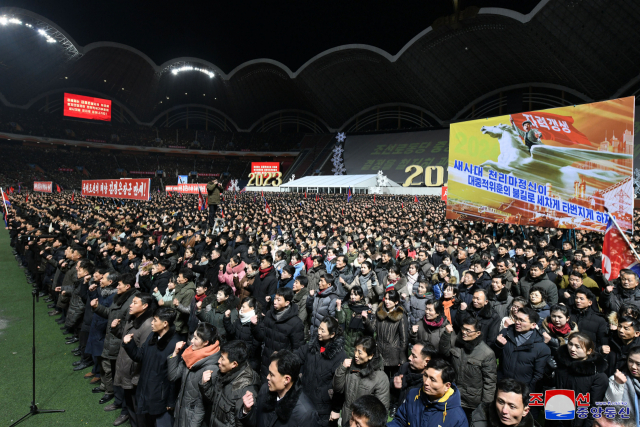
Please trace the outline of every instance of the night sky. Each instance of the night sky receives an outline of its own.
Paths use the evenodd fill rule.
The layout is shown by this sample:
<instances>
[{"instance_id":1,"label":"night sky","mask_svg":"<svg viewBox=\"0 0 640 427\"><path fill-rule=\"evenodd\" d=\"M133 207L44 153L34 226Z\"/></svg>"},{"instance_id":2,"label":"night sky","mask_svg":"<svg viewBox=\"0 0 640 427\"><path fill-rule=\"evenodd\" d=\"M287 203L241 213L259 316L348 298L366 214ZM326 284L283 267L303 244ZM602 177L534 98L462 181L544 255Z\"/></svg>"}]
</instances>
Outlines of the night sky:
<instances>
[{"instance_id":1,"label":"night sky","mask_svg":"<svg viewBox=\"0 0 640 427\"><path fill-rule=\"evenodd\" d=\"M403 1L261 1L207 1L129 0L125 1L77 0L8 0L1 5L23 8L39 14L52 21L64 30L81 45L99 41L111 41L129 45L143 52L158 64L177 57L187 56L200 58L210 61L227 73L243 62L259 58L267 58L279 61L295 71L309 59L325 50L344 44L358 43L373 45L394 55L414 36L432 24L436 18L453 14L453 0ZM526 14L534 8L539 0L460 0L461 10L471 5L482 7L504 7Z\"/></svg>"}]
</instances>

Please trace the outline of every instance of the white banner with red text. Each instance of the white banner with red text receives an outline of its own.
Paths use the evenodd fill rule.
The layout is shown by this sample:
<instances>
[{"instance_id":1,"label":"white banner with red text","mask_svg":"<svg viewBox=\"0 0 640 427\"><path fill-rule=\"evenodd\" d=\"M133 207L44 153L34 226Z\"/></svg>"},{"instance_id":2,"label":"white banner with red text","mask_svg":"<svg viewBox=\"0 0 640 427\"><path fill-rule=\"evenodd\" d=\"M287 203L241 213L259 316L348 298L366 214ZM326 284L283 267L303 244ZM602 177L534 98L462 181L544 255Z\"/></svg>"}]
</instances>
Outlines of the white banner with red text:
<instances>
[{"instance_id":1,"label":"white banner with red text","mask_svg":"<svg viewBox=\"0 0 640 427\"><path fill-rule=\"evenodd\" d=\"M146 178L140 179L116 179L94 180L82 180L82 196L88 196L107 197L123 199L140 200L150 200L150 179Z\"/></svg>"},{"instance_id":2,"label":"white banner with red text","mask_svg":"<svg viewBox=\"0 0 640 427\"><path fill-rule=\"evenodd\" d=\"M198 194L198 188L200 189L200 193L205 196L207 195L207 190L206 188L207 184L180 184L176 185L169 185L165 186L165 192L174 192L188 194Z\"/></svg>"},{"instance_id":3,"label":"white banner with red text","mask_svg":"<svg viewBox=\"0 0 640 427\"><path fill-rule=\"evenodd\" d=\"M34 191L39 192L46 192L51 193L52 191L52 182L49 181L45 182L40 182L34 181Z\"/></svg>"}]
</instances>

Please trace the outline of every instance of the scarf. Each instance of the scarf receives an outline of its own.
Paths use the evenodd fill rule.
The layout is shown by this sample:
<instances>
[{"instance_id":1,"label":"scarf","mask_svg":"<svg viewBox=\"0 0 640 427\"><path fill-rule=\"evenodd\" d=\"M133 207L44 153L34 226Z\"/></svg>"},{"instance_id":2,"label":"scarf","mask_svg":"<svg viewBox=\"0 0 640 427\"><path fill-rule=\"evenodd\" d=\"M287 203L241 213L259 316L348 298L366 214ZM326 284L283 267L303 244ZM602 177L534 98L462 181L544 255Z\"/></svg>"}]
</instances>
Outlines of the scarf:
<instances>
[{"instance_id":1,"label":"scarf","mask_svg":"<svg viewBox=\"0 0 640 427\"><path fill-rule=\"evenodd\" d=\"M445 316L449 321L452 325L451 314L450 308L455 304L453 303L455 302L453 298L449 300L443 299L442 302L443 307Z\"/></svg>"},{"instance_id":2,"label":"scarf","mask_svg":"<svg viewBox=\"0 0 640 427\"><path fill-rule=\"evenodd\" d=\"M246 273L246 277L251 278L255 277L257 273L258 272L253 271L252 273Z\"/></svg>"},{"instance_id":3,"label":"scarf","mask_svg":"<svg viewBox=\"0 0 640 427\"><path fill-rule=\"evenodd\" d=\"M424 321L428 326L437 328L441 327L444 321L444 317L442 316L438 316L438 318L434 321L429 321L425 315L424 320Z\"/></svg>"},{"instance_id":4,"label":"scarf","mask_svg":"<svg viewBox=\"0 0 640 427\"><path fill-rule=\"evenodd\" d=\"M354 305L354 303L349 303L349 308L353 313L348 326L350 330L364 330L364 324L361 315L363 311L369 310L369 307L361 302L355 303L360 305Z\"/></svg>"},{"instance_id":5,"label":"scarf","mask_svg":"<svg viewBox=\"0 0 640 427\"><path fill-rule=\"evenodd\" d=\"M264 279L273 269L273 267L272 265L265 269L259 268L259 271L260 279Z\"/></svg>"},{"instance_id":6,"label":"scarf","mask_svg":"<svg viewBox=\"0 0 640 427\"><path fill-rule=\"evenodd\" d=\"M566 336L571 330L571 327L568 321L564 326L558 328L552 323L549 322L548 325L549 331L556 335L562 336Z\"/></svg>"},{"instance_id":7,"label":"scarf","mask_svg":"<svg viewBox=\"0 0 640 427\"><path fill-rule=\"evenodd\" d=\"M275 317L276 321L279 321L283 317L285 313L289 311L291 307L291 304L284 309L280 311L279 312L274 310Z\"/></svg>"},{"instance_id":8,"label":"scarf","mask_svg":"<svg viewBox=\"0 0 640 427\"><path fill-rule=\"evenodd\" d=\"M408 273L406 277L407 281L407 285L409 286L413 286L413 284L417 282L419 274L417 273L413 275L409 274Z\"/></svg>"},{"instance_id":9,"label":"scarf","mask_svg":"<svg viewBox=\"0 0 640 427\"><path fill-rule=\"evenodd\" d=\"M395 288L395 284L397 284L399 280L399 278L394 279L396 280L387 279L388 281L388 283L385 289L385 292L396 289Z\"/></svg>"},{"instance_id":10,"label":"scarf","mask_svg":"<svg viewBox=\"0 0 640 427\"><path fill-rule=\"evenodd\" d=\"M198 295L196 294L195 296L196 302L200 302L204 300L207 296L206 294Z\"/></svg>"},{"instance_id":11,"label":"scarf","mask_svg":"<svg viewBox=\"0 0 640 427\"><path fill-rule=\"evenodd\" d=\"M191 345L183 352L182 357L188 369L190 369L199 361L216 353L220 350L220 344L218 340L214 344L210 345L198 350L193 350Z\"/></svg>"},{"instance_id":12,"label":"scarf","mask_svg":"<svg viewBox=\"0 0 640 427\"><path fill-rule=\"evenodd\" d=\"M372 285L374 282L373 278L372 280L373 271L371 271L366 275L360 275L359 278L359 282L364 294L365 298L369 297L368 296L369 290L367 283L371 278Z\"/></svg>"},{"instance_id":13,"label":"scarf","mask_svg":"<svg viewBox=\"0 0 640 427\"><path fill-rule=\"evenodd\" d=\"M251 319L255 314L255 310L252 310L246 313L239 313L240 317L241 324L244 325L245 325L251 321Z\"/></svg>"},{"instance_id":14,"label":"scarf","mask_svg":"<svg viewBox=\"0 0 640 427\"><path fill-rule=\"evenodd\" d=\"M524 333L518 334L517 333L515 337L516 343L517 348L527 342L527 340L531 337L534 332L533 328L532 330L529 331Z\"/></svg>"},{"instance_id":15,"label":"scarf","mask_svg":"<svg viewBox=\"0 0 640 427\"><path fill-rule=\"evenodd\" d=\"M540 302L542 303L536 304L531 304L531 307L537 310L544 308L547 304L545 301Z\"/></svg>"},{"instance_id":16,"label":"scarf","mask_svg":"<svg viewBox=\"0 0 640 427\"><path fill-rule=\"evenodd\" d=\"M478 344L482 341L482 337L480 336L470 341L466 341L461 338L461 336L456 337L456 341L455 345L460 348L461 348L466 352L464 353L470 354Z\"/></svg>"}]
</instances>

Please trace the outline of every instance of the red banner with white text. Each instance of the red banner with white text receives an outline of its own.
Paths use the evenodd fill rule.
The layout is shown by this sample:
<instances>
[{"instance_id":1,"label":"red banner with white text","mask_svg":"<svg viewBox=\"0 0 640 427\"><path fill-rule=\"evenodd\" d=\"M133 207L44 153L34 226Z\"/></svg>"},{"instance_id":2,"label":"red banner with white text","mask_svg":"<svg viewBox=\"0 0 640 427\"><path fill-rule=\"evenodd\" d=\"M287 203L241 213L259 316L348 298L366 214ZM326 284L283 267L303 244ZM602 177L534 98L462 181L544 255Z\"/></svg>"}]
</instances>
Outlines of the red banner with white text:
<instances>
[{"instance_id":1,"label":"red banner with white text","mask_svg":"<svg viewBox=\"0 0 640 427\"><path fill-rule=\"evenodd\" d=\"M51 193L52 191L52 182L48 181L49 182L40 182L34 181L34 191L39 192L46 192Z\"/></svg>"},{"instance_id":2,"label":"red banner with white text","mask_svg":"<svg viewBox=\"0 0 640 427\"><path fill-rule=\"evenodd\" d=\"M150 200L150 179L117 179L95 180L82 180L82 196L88 196L107 197L123 199L140 200Z\"/></svg>"}]
</instances>

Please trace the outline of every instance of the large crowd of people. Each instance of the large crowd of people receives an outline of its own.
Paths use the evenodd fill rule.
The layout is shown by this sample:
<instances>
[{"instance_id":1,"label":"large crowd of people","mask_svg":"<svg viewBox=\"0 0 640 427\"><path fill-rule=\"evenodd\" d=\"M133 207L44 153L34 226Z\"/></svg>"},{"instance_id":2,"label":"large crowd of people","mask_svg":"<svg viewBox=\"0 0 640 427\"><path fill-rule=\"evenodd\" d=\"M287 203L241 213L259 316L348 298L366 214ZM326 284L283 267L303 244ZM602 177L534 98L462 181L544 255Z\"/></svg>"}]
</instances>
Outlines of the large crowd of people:
<instances>
[{"instance_id":1,"label":"large crowd of people","mask_svg":"<svg viewBox=\"0 0 640 427\"><path fill-rule=\"evenodd\" d=\"M204 150L245 151L267 151L271 150L286 151L294 151L298 149L303 136L303 133L282 133L276 132L260 133L238 132L214 130L200 130L184 128L152 127L132 124L120 123L115 120L108 122L94 122L72 119L65 119L60 111L48 113L7 108L0 105L0 130L14 134L66 139L67 140L154 147L175 147Z\"/></svg>"},{"instance_id":2,"label":"large crowd of people","mask_svg":"<svg viewBox=\"0 0 640 427\"><path fill-rule=\"evenodd\" d=\"M129 422L134 426L426 426L598 426L637 426L640 413L640 292L638 276L630 269L607 279L602 270L602 234L445 219L444 203L434 197L368 196L323 195L319 197L279 193L264 198L252 193L222 193L219 186L208 185L209 211L199 211L197 198L154 195L149 202L95 203L93 199L60 194L12 195L8 224L15 258L61 328L61 350L71 345L78 360L70 367L92 385L85 386L105 411L117 411L114 426ZM573 419L545 420L539 396L552 389L573 390L579 403ZM638 246L640 234L634 233L631 243Z\"/></svg>"}]
</instances>

